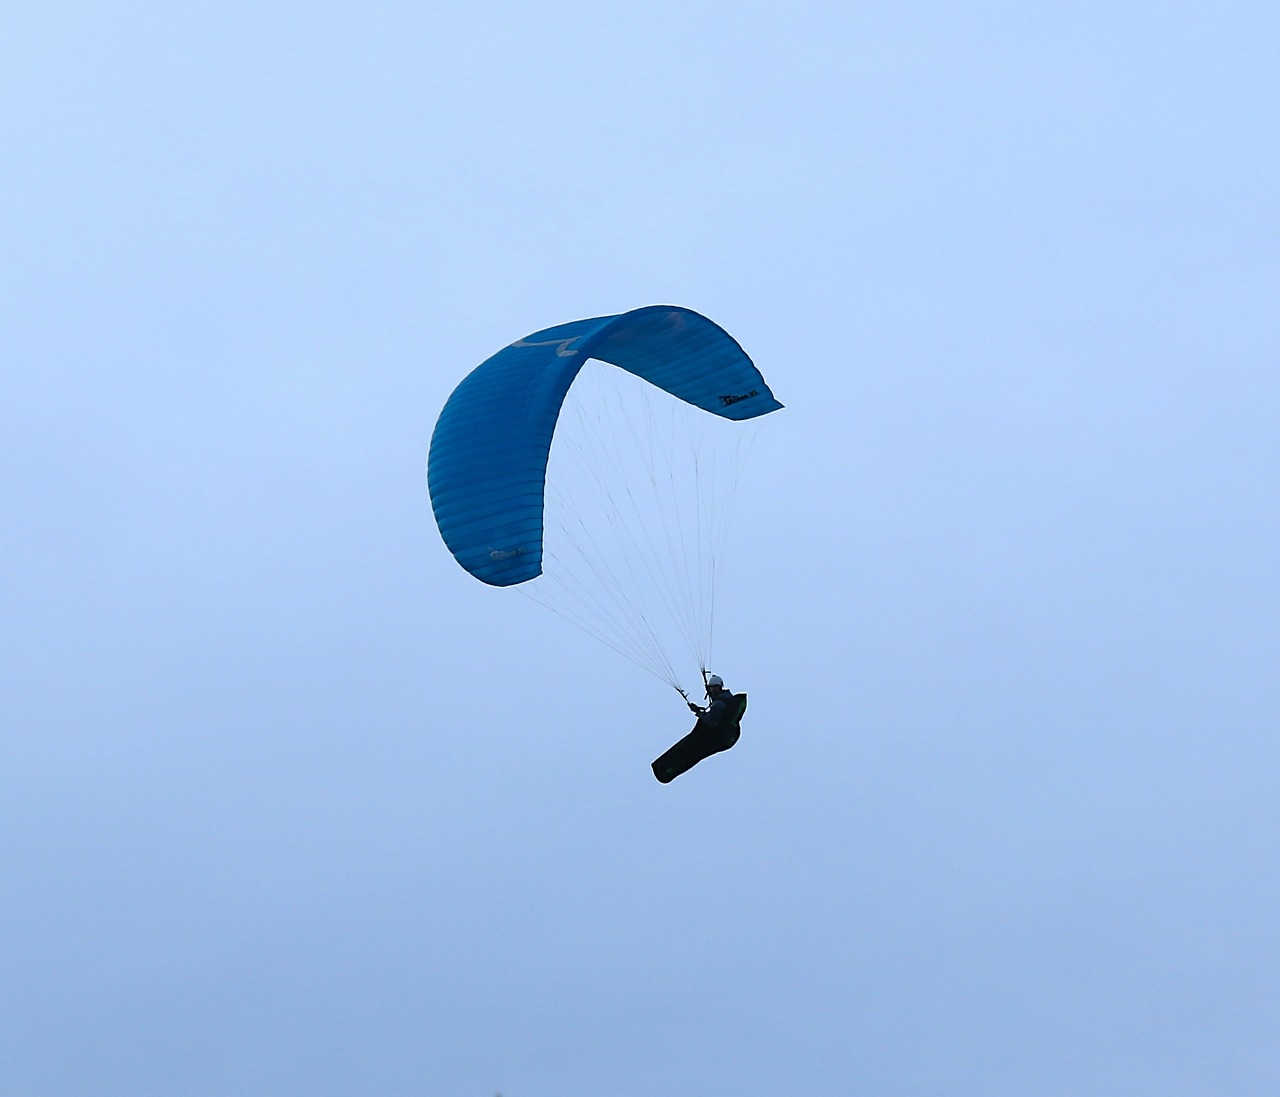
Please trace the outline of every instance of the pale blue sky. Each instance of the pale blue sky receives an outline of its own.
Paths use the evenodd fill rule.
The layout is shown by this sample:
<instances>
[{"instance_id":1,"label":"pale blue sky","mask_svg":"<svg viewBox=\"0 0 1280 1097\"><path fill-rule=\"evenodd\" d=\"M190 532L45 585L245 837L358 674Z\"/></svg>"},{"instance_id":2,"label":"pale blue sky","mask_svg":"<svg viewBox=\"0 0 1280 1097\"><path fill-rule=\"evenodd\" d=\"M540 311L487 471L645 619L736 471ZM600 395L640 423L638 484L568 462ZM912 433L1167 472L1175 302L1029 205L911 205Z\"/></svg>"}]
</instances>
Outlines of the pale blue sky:
<instances>
[{"instance_id":1,"label":"pale blue sky","mask_svg":"<svg viewBox=\"0 0 1280 1097\"><path fill-rule=\"evenodd\" d=\"M1275 1093L1280 1086L1280 688L1280 324L1280 15L1272 3L660 4L628 9L564 1L539 4L10 4L0 19L0 480L6 515L0 526L0 826L0 1093L24 1097L411 1094L526 1097L836 1094L1073 1097ZM536 607L469 581L437 538L422 475L434 417L460 376L507 341L548 324L665 301L700 310L738 336L787 406L762 434L737 517L733 599L717 639L718 669L753 698L740 746L664 788L647 765L687 724L672 692Z\"/></svg>"}]
</instances>

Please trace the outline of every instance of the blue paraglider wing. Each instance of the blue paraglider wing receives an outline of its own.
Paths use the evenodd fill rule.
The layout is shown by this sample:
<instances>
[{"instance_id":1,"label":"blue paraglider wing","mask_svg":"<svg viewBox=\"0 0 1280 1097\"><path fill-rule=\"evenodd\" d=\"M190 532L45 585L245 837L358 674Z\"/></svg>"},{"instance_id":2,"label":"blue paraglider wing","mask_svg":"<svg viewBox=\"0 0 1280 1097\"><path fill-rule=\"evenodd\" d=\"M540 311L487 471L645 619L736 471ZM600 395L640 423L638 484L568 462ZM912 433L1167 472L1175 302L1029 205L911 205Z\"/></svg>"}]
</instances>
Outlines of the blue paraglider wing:
<instances>
[{"instance_id":1,"label":"blue paraglider wing","mask_svg":"<svg viewBox=\"0 0 1280 1097\"><path fill-rule=\"evenodd\" d=\"M551 441L565 395L584 363L592 357L618 366L695 406L729 420L746 420L782 408L749 357L727 332L696 312L675 306L650 306L617 315L576 321L541 330L513 343L482 363L457 386L440 414L432 436L428 464L428 484L435 517L445 543L463 568L488 585L511 586L537 577L542 569L544 486Z\"/></svg>"}]
</instances>

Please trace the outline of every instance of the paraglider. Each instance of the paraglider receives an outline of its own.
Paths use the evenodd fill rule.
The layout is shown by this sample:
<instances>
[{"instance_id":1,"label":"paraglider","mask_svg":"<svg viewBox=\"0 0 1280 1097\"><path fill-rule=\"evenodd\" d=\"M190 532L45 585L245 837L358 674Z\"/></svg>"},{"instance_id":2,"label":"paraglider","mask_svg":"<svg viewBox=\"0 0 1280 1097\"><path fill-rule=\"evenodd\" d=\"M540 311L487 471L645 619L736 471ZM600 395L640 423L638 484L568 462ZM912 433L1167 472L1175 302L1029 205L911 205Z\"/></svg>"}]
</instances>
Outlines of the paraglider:
<instances>
[{"instance_id":1,"label":"paraglider","mask_svg":"<svg viewBox=\"0 0 1280 1097\"><path fill-rule=\"evenodd\" d=\"M693 652L705 681L715 614L718 560L727 542L727 517L744 453L742 425L781 408L758 369L734 338L706 317L679 306L650 306L615 315L579 320L543 329L517 340L484 361L458 384L439 415L429 447L428 484L435 519L447 548L466 571L486 585L519 588L686 695L672 664L670 633ZM592 359L615 366L592 379L583 368ZM695 435L707 428L719 433L705 443ZM570 412L570 386L581 397Z\"/></svg>"},{"instance_id":2,"label":"paraglider","mask_svg":"<svg viewBox=\"0 0 1280 1097\"><path fill-rule=\"evenodd\" d=\"M706 692L709 703L705 708L690 701L687 706L697 717L694 729L653 762L651 767L658 781L668 783L714 753L718 753L733 748L740 736L740 724L747 705L746 693L734 694L725 687L720 675L712 674L707 677Z\"/></svg>"}]
</instances>

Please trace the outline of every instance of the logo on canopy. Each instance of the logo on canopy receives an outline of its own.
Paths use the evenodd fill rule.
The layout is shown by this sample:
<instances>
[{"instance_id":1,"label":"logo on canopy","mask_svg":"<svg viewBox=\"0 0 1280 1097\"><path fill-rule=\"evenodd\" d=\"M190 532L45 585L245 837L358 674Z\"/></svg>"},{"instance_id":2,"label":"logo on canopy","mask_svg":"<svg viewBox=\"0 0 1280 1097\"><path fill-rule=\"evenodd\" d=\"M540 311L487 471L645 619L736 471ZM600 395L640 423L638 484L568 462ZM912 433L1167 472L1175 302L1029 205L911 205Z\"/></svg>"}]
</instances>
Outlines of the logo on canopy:
<instances>
[{"instance_id":1,"label":"logo on canopy","mask_svg":"<svg viewBox=\"0 0 1280 1097\"><path fill-rule=\"evenodd\" d=\"M570 357L579 353L578 349L570 349L573 344L583 337L581 335L562 340L553 339L541 341L532 341L522 338L510 345L517 348L526 348L548 346L557 346L556 355L562 357Z\"/></svg>"}]
</instances>

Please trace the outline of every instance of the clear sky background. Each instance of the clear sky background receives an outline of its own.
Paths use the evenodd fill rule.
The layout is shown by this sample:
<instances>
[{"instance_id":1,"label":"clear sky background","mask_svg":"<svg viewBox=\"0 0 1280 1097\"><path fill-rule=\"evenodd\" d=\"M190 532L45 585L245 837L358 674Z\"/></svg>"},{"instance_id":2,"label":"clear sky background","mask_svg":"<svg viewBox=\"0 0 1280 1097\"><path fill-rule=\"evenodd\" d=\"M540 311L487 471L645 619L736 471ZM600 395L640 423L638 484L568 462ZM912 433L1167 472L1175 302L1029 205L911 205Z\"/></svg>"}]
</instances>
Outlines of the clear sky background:
<instances>
[{"instance_id":1,"label":"clear sky background","mask_svg":"<svg viewBox=\"0 0 1280 1097\"><path fill-rule=\"evenodd\" d=\"M488 3L18 3L0 16L0 654L0 1093L17 1097L418 1094L458 1097L694 1097L734 1095L1271 1095L1280 1090L1280 569L1280 142L1280 11L1274 3ZM753 698L741 744L665 788L647 766L689 723L672 692L537 606L470 581L439 542L423 480L430 429L455 382L503 344L547 324L654 303L694 307L735 333L787 406L762 433L737 512L732 588L713 667Z\"/></svg>"}]
</instances>

